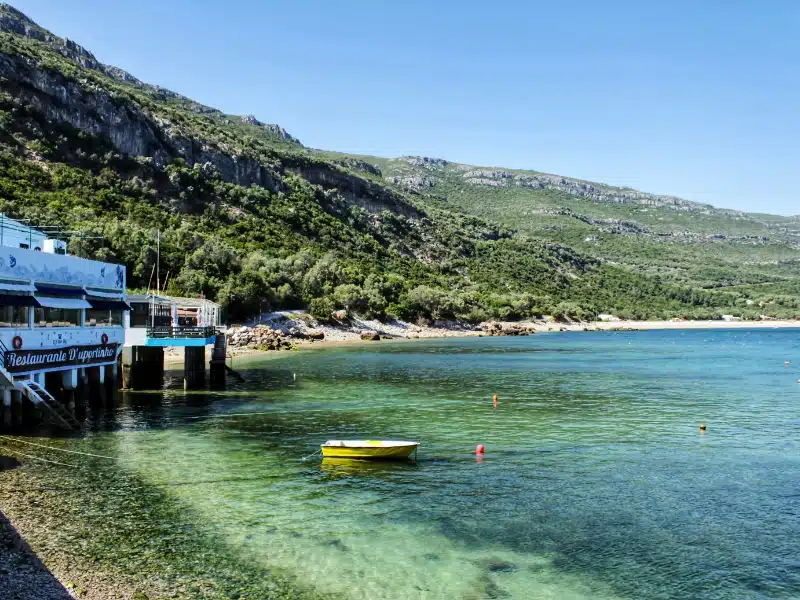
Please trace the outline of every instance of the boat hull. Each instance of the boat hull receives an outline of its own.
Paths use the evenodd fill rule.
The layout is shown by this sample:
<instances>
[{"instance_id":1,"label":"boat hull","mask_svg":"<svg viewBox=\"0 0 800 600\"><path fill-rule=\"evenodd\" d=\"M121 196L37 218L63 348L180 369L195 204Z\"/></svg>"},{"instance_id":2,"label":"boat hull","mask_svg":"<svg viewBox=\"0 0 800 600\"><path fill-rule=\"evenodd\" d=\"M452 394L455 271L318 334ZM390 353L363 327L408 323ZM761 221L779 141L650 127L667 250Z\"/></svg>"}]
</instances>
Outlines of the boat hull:
<instances>
[{"instance_id":1,"label":"boat hull","mask_svg":"<svg viewBox=\"0 0 800 600\"><path fill-rule=\"evenodd\" d=\"M324 445L321 446L323 457L330 458L373 459L399 459L408 458L418 447L419 443L409 443L402 445L393 445L389 446L373 445L356 447L352 446Z\"/></svg>"}]
</instances>

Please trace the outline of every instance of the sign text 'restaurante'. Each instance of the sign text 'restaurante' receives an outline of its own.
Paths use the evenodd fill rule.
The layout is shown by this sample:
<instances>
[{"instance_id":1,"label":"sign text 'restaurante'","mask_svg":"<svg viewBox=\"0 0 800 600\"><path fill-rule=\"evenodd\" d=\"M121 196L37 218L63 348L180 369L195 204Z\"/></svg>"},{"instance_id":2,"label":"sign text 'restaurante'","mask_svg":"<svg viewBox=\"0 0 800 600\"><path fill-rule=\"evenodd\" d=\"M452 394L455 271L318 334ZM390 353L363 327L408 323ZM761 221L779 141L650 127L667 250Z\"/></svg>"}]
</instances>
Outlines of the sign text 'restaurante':
<instances>
[{"instance_id":1,"label":"sign text 'restaurante'","mask_svg":"<svg viewBox=\"0 0 800 600\"><path fill-rule=\"evenodd\" d=\"M10 350L5 353L5 368L12 373L57 369L72 366L76 367L113 362L116 358L118 344L114 344L87 346L76 346L58 349L34 350Z\"/></svg>"}]
</instances>

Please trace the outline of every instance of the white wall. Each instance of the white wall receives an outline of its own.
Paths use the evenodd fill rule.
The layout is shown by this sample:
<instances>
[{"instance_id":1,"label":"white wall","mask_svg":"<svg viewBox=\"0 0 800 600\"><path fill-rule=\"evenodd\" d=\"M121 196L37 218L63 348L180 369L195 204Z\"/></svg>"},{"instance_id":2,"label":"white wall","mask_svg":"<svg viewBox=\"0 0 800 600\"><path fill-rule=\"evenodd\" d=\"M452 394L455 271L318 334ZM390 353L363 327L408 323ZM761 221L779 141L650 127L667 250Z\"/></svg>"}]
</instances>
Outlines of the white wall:
<instances>
[{"instance_id":1,"label":"white wall","mask_svg":"<svg viewBox=\"0 0 800 600\"><path fill-rule=\"evenodd\" d=\"M31 229L30 233L25 226L14 221L0 217L0 245L15 248L20 248L22 244L28 245L31 250L38 247L43 251L46 235L36 230Z\"/></svg>"},{"instance_id":2,"label":"white wall","mask_svg":"<svg viewBox=\"0 0 800 600\"><path fill-rule=\"evenodd\" d=\"M46 283L79 285L125 291L126 271L124 266L68 256L0 246L0 277L28 280Z\"/></svg>"}]
</instances>

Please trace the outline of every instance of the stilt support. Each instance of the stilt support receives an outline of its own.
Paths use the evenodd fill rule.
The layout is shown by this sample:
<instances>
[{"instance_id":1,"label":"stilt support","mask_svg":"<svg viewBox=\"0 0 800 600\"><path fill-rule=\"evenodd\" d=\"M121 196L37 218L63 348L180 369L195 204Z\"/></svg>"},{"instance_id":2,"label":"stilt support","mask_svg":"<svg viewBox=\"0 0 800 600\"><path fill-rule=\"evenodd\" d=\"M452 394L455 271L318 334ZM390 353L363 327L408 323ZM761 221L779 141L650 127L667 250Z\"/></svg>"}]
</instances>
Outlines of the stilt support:
<instances>
[{"instance_id":1,"label":"stilt support","mask_svg":"<svg viewBox=\"0 0 800 600\"><path fill-rule=\"evenodd\" d=\"M205 346L198 347L186 347L184 358L184 389L193 389L200 388L205 386Z\"/></svg>"}]
</instances>

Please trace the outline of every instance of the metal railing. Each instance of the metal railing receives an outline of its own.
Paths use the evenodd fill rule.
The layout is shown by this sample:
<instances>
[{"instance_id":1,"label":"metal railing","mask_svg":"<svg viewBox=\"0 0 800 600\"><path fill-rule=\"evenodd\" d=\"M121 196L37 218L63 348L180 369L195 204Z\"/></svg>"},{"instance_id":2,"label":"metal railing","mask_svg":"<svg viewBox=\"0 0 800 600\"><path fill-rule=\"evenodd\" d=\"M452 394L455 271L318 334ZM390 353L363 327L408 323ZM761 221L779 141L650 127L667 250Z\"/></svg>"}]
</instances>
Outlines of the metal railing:
<instances>
[{"instance_id":1,"label":"metal railing","mask_svg":"<svg viewBox=\"0 0 800 600\"><path fill-rule=\"evenodd\" d=\"M156 327L147 327L147 337L155 339L164 339L171 338L186 339L209 338L216 335L216 328L212 326L198 327L187 327L160 326Z\"/></svg>"},{"instance_id":2,"label":"metal railing","mask_svg":"<svg viewBox=\"0 0 800 600\"><path fill-rule=\"evenodd\" d=\"M2 340L0 340L0 370L2 370L5 375L6 367L6 354L8 353L8 349ZM11 380L13 383L13 378Z\"/></svg>"}]
</instances>

